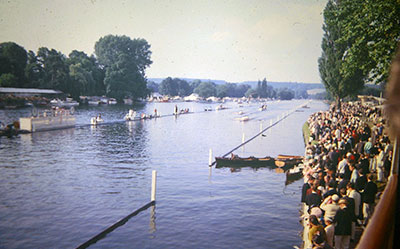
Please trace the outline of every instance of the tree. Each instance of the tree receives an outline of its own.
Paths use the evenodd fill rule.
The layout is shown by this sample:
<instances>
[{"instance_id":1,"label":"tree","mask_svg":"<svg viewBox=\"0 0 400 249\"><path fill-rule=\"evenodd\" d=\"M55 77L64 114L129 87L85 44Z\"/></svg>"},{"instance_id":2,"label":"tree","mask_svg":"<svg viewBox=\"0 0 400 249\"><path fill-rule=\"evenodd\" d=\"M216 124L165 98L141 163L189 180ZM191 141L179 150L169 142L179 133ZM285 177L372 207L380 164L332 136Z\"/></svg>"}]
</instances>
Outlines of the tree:
<instances>
[{"instance_id":1,"label":"tree","mask_svg":"<svg viewBox=\"0 0 400 249\"><path fill-rule=\"evenodd\" d=\"M40 87L41 82L44 77L44 70L42 66L38 60L36 55L34 52L30 50L27 55L28 55L28 59L27 64L25 68L25 76L28 82L29 87L37 88Z\"/></svg>"},{"instance_id":2,"label":"tree","mask_svg":"<svg viewBox=\"0 0 400 249\"><path fill-rule=\"evenodd\" d=\"M17 44L13 42L5 42L0 44L0 75L5 74L10 74L14 75L13 80L8 82L8 83L16 84L12 87L23 87L26 83L25 72L24 72L27 62L27 53L25 49ZM10 76L5 76L6 78L11 79Z\"/></svg>"},{"instance_id":3,"label":"tree","mask_svg":"<svg viewBox=\"0 0 400 249\"><path fill-rule=\"evenodd\" d=\"M216 96L216 87L215 83L209 82L202 82L198 87L194 89L194 93L197 93L200 97L205 98L211 97L212 96Z\"/></svg>"},{"instance_id":4,"label":"tree","mask_svg":"<svg viewBox=\"0 0 400 249\"><path fill-rule=\"evenodd\" d=\"M345 13L341 11L341 1L329 0L324 10L324 23L323 27L324 33L322 43L322 54L318 61L319 63L319 68L321 79L327 90L336 100L339 107L340 107L340 100L349 95L356 94L359 90L363 88L364 82L363 80L364 76L361 70L356 70L352 75L344 75L342 68L342 60L345 54L346 46L340 39L343 34L343 29L342 24L340 21Z\"/></svg>"},{"instance_id":5,"label":"tree","mask_svg":"<svg viewBox=\"0 0 400 249\"><path fill-rule=\"evenodd\" d=\"M256 90L257 89L250 88L246 91L245 96L245 97L250 98L248 97L254 98L258 96L258 94Z\"/></svg>"},{"instance_id":6,"label":"tree","mask_svg":"<svg viewBox=\"0 0 400 249\"><path fill-rule=\"evenodd\" d=\"M341 72L345 77L351 77L351 75L357 74L360 69L365 77L366 82L378 84L385 83L388 76L391 62L396 50L397 44L400 40L400 1L396 0L376 0L372 1L350 0L341 0L339 6L339 11L343 13L341 21L342 35L339 41L346 45Z\"/></svg>"},{"instance_id":7,"label":"tree","mask_svg":"<svg viewBox=\"0 0 400 249\"><path fill-rule=\"evenodd\" d=\"M267 81L265 77L262 81L258 81L258 85L256 90L258 94L259 97L262 98L267 98L268 96L268 92Z\"/></svg>"},{"instance_id":8,"label":"tree","mask_svg":"<svg viewBox=\"0 0 400 249\"><path fill-rule=\"evenodd\" d=\"M66 56L59 52L53 49L49 50L49 49L45 47L41 47L38 51L37 56L37 60L39 64L43 70L43 77L41 78L39 88L45 88L56 89L68 93L70 89L69 80L69 70L68 66L66 62Z\"/></svg>"},{"instance_id":9,"label":"tree","mask_svg":"<svg viewBox=\"0 0 400 249\"><path fill-rule=\"evenodd\" d=\"M107 96L116 98L120 100L125 97L139 98L147 96L149 91L146 86L145 70L152 62L150 58L151 55L150 46L145 39L133 39L133 40L126 36L118 36L108 35L101 38L95 43L95 53L99 62L106 69L104 82L105 84Z\"/></svg>"},{"instance_id":10,"label":"tree","mask_svg":"<svg viewBox=\"0 0 400 249\"><path fill-rule=\"evenodd\" d=\"M87 56L84 52L73 50L69 55L67 62L69 66L69 76L71 81L71 85L70 94L76 98L81 95L87 95L91 96L96 95L101 95L105 94L105 90L104 85L102 74L102 69L98 66L94 57Z\"/></svg>"},{"instance_id":11,"label":"tree","mask_svg":"<svg viewBox=\"0 0 400 249\"><path fill-rule=\"evenodd\" d=\"M0 87L16 87L18 84L18 80L16 76L14 74L10 73L4 73L0 75Z\"/></svg>"},{"instance_id":12,"label":"tree","mask_svg":"<svg viewBox=\"0 0 400 249\"><path fill-rule=\"evenodd\" d=\"M284 100L289 100L293 99L295 94L294 95L294 91L287 88L280 88L278 91L277 96L278 94L279 99Z\"/></svg>"},{"instance_id":13,"label":"tree","mask_svg":"<svg viewBox=\"0 0 400 249\"><path fill-rule=\"evenodd\" d=\"M159 84L156 83L152 81L148 81L147 83L147 87L150 91L151 92L159 92Z\"/></svg>"}]
</instances>

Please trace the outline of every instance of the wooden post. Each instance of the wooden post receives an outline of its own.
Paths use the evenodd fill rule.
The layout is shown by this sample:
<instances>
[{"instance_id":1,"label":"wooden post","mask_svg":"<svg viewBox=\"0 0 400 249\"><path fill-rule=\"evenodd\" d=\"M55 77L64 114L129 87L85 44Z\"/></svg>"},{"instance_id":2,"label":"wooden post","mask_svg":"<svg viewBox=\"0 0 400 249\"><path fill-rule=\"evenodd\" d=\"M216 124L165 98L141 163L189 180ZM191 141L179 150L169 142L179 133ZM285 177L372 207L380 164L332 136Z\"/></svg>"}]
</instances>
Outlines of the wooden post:
<instances>
[{"instance_id":1,"label":"wooden post","mask_svg":"<svg viewBox=\"0 0 400 249\"><path fill-rule=\"evenodd\" d=\"M157 172L158 171L154 170L152 172L152 182L151 197L151 202L155 201L156 199L156 184Z\"/></svg>"},{"instance_id":2,"label":"wooden post","mask_svg":"<svg viewBox=\"0 0 400 249\"><path fill-rule=\"evenodd\" d=\"M209 165L211 168L212 164L212 150L210 147L209 154Z\"/></svg>"}]
</instances>

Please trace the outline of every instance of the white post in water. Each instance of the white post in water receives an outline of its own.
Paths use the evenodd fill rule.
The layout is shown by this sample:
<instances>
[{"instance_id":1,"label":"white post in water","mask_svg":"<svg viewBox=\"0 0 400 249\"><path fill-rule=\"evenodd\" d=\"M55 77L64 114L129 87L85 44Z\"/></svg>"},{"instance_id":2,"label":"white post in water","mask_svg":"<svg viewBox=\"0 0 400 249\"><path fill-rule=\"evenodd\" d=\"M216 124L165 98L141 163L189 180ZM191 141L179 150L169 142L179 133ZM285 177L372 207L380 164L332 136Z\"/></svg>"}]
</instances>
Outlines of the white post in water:
<instances>
[{"instance_id":1,"label":"white post in water","mask_svg":"<svg viewBox=\"0 0 400 249\"><path fill-rule=\"evenodd\" d=\"M260 126L260 131L261 133L263 129L263 125L261 121Z\"/></svg>"},{"instance_id":2,"label":"white post in water","mask_svg":"<svg viewBox=\"0 0 400 249\"><path fill-rule=\"evenodd\" d=\"M270 122L270 126L272 126L272 122L273 122L271 118Z\"/></svg>"},{"instance_id":3,"label":"white post in water","mask_svg":"<svg viewBox=\"0 0 400 249\"><path fill-rule=\"evenodd\" d=\"M156 184L157 172L158 171L154 170L152 172L152 183L151 196L151 200L152 202L156 200Z\"/></svg>"},{"instance_id":4,"label":"white post in water","mask_svg":"<svg viewBox=\"0 0 400 249\"><path fill-rule=\"evenodd\" d=\"M245 134L243 132L242 137L242 143L244 143L245 139Z\"/></svg>"},{"instance_id":5,"label":"white post in water","mask_svg":"<svg viewBox=\"0 0 400 249\"><path fill-rule=\"evenodd\" d=\"M209 154L209 165L211 168L212 162L212 150L210 147Z\"/></svg>"}]
</instances>

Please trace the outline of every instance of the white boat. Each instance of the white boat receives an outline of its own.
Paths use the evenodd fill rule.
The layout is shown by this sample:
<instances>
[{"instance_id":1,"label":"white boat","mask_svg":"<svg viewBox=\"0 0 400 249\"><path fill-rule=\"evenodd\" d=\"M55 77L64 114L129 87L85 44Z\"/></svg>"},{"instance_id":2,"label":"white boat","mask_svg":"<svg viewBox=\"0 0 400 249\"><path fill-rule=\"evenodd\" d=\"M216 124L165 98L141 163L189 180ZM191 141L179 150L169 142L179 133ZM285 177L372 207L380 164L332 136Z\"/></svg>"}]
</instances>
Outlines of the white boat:
<instances>
[{"instance_id":1,"label":"white boat","mask_svg":"<svg viewBox=\"0 0 400 249\"><path fill-rule=\"evenodd\" d=\"M137 113L133 110L131 108L128 113L128 114L125 115L124 119L128 121L130 121L135 120L136 116Z\"/></svg>"},{"instance_id":2,"label":"white boat","mask_svg":"<svg viewBox=\"0 0 400 249\"><path fill-rule=\"evenodd\" d=\"M244 116L244 117L237 118L238 121L244 122L249 120L249 117L248 116Z\"/></svg>"},{"instance_id":3,"label":"white boat","mask_svg":"<svg viewBox=\"0 0 400 249\"><path fill-rule=\"evenodd\" d=\"M50 101L50 105L60 107L70 107L79 106L79 102L76 101L71 98L66 98L66 100L54 99Z\"/></svg>"},{"instance_id":4,"label":"white boat","mask_svg":"<svg viewBox=\"0 0 400 249\"><path fill-rule=\"evenodd\" d=\"M39 114L37 109L33 109L31 117L24 118L20 118L20 129L30 132L42 131L51 130L62 129L66 128L75 127L74 109L72 106L69 110L61 108L57 108L50 110L45 110Z\"/></svg>"},{"instance_id":5,"label":"white boat","mask_svg":"<svg viewBox=\"0 0 400 249\"><path fill-rule=\"evenodd\" d=\"M108 100L108 104L110 105L113 104L117 104L117 100L115 98L111 98Z\"/></svg>"},{"instance_id":6,"label":"white boat","mask_svg":"<svg viewBox=\"0 0 400 249\"><path fill-rule=\"evenodd\" d=\"M96 106L99 105L100 102L97 100L89 100L88 103L88 105Z\"/></svg>"},{"instance_id":7,"label":"white boat","mask_svg":"<svg viewBox=\"0 0 400 249\"><path fill-rule=\"evenodd\" d=\"M90 121L92 126L93 124L94 126L104 122L104 121L101 117L101 115L96 116L98 117L92 117Z\"/></svg>"},{"instance_id":8,"label":"white boat","mask_svg":"<svg viewBox=\"0 0 400 249\"><path fill-rule=\"evenodd\" d=\"M222 105L219 105L214 109L219 110L223 110L228 108L226 107L221 104Z\"/></svg>"}]
</instances>

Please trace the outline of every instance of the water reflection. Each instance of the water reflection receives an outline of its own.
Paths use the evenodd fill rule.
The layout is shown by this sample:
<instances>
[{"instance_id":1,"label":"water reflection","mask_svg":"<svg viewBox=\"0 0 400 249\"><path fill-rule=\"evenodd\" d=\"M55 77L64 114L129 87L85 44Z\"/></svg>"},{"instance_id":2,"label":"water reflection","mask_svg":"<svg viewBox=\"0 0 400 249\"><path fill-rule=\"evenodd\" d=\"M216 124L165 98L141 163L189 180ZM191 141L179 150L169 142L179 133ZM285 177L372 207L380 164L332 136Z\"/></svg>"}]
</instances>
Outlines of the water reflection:
<instances>
[{"instance_id":1,"label":"water reflection","mask_svg":"<svg viewBox=\"0 0 400 249\"><path fill-rule=\"evenodd\" d=\"M150 213L150 225L149 223L150 228L149 233L152 234L157 231L156 226L156 214L155 212L156 206L155 204L151 206Z\"/></svg>"}]
</instances>

